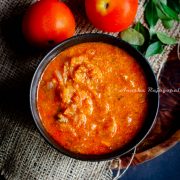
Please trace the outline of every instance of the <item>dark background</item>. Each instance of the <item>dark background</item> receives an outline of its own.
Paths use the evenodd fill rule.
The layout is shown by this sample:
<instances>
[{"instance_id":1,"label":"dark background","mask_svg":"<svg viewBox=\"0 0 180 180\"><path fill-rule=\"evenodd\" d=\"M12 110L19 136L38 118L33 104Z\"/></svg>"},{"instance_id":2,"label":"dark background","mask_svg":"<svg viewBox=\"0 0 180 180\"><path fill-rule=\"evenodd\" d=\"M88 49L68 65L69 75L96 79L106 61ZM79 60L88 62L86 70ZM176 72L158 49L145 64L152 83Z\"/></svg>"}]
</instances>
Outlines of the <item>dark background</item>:
<instances>
[{"instance_id":1,"label":"dark background","mask_svg":"<svg viewBox=\"0 0 180 180\"><path fill-rule=\"evenodd\" d=\"M163 154L157 157L152 160L146 162L142 164L132 167L131 166L121 179L124 180L179 180L180 178L180 143L178 143L178 144Z\"/></svg>"}]
</instances>

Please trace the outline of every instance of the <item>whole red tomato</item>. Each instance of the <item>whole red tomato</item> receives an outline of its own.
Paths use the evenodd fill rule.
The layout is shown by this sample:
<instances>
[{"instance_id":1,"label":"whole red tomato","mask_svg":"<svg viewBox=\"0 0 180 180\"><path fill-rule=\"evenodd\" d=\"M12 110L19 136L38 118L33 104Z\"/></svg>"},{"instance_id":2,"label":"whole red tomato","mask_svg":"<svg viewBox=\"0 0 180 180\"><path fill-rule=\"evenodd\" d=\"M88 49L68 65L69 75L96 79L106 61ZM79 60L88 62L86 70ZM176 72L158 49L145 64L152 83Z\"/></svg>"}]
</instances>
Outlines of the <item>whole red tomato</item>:
<instances>
[{"instance_id":1,"label":"whole red tomato","mask_svg":"<svg viewBox=\"0 0 180 180\"><path fill-rule=\"evenodd\" d=\"M57 0L40 0L31 5L25 14L23 19L22 26L22 30L24 35L27 40L27 41L36 46L42 47L47 46L53 46L62 41L74 35L75 29L75 22L74 17L70 10L64 3Z\"/></svg>"},{"instance_id":2,"label":"whole red tomato","mask_svg":"<svg viewBox=\"0 0 180 180\"><path fill-rule=\"evenodd\" d=\"M135 17L137 10L138 4L138 0L85 0L85 3L86 13L89 19L94 26L102 30L109 32L118 32L123 30L129 27L132 23Z\"/></svg>"}]
</instances>

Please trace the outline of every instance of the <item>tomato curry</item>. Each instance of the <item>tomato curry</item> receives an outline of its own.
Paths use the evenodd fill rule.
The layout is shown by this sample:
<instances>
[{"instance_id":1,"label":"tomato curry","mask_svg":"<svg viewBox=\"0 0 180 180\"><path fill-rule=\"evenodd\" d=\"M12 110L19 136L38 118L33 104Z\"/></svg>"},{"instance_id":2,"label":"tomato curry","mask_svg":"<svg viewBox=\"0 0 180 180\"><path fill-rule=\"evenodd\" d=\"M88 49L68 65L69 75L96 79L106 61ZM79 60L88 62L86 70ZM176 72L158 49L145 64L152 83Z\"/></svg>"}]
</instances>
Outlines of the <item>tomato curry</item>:
<instances>
[{"instance_id":1,"label":"tomato curry","mask_svg":"<svg viewBox=\"0 0 180 180\"><path fill-rule=\"evenodd\" d=\"M83 43L69 48L60 53L48 64L41 77L38 88L37 101L37 105L40 117L44 127L51 136L62 146L70 151L82 154L103 154L111 152L126 145L136 136L142 126L146 115L147 105L147 84L143 71L135 59L122 49L108 44L98 42L94 43Z\"/></svg>"}]
</instances>

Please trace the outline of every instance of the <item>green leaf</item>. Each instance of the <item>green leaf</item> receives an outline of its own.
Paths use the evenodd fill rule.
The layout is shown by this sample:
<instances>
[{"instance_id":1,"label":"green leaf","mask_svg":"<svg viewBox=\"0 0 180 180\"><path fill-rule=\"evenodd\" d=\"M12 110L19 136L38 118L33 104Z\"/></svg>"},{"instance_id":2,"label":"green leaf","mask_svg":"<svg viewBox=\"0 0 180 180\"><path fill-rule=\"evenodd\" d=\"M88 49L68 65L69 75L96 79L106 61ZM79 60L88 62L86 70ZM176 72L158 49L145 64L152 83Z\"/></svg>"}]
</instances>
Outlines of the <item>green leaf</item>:
<instances>
[{"instance_id":1,"label":"green leaf","mask_svg":"<svg viewBox=\"0 0 180 180\"><path fill-rule=\"evenodd\" d=\"M149 45L149 46L146 51L145 56L147 58L156 54L158 54L162 52L163 50L163 46L161 42L160 41L156 41L158 42L155 42Z\"/></svg>"},{"instance_id":2,"label":"green leaf","mask_svg":"<svg viewBox=\"0 0 180 180\"><path fill-rule=\"evenodd\" d=\"M171 29L173 26L174 21L172 20L162 20L162 22L163 26L167 29Z\"/></svg>"},{"instance_id":3,"label":"green leaf","mask_svg":"<svg viewBox=\"0 0 180 180\"><path fill-rule=\"evenodd\" d=\"M153 28L156 24L158 20L157 12L156 10L156 6L154 2L152 1L154 0L150 0L147 4L145 8L145 18L150 28Z\"/></svg>"},{"instance_id":4,"label":"green leaf","mask_svg":"<svg viewBox=\"0 0 180 180\"><path fill-rule=\"evenodd\" d=\"M144 39L143 35L134 29L130 28L120 33L120 35L121 39L133 45L137 45L139 46L143 45L144 41Z\"/></svg>"},{"instance_id":5,"label":"green leaf","mask_svg":"<svg viewBox=\"0 0 180 180\"><path fill-rule=\"evenodd\" d=\"M150 35L148 29L145 27L139 22L137 22L137 23L134 28L134 29L140 33L144 36L145 41L149 41L150 37Z\"/></svg>"},{"instance_id":6,"label":"green leaf","mask_svg":"<svg viewBox=\"0 0 180 180\"><path fill-rule=\"evenodd\" d=\"M143 53L146 49L148 45L150 38L150 34L147 28L143 26L140 22L137 22L135 26L134 25L134 29L142 34L144 38L144 43L141 47L137 47L137 49Z\"/></svg>"},{"instance_id":7,"label":"green leaf","mask_svg":"<svg viewBox=\"0 0 180 180\"><path fill-rule=\"evenodd\" d=\"M167 0L160 0L162 3L167 4Z\"/></svg>"},{"instance_id":8,"label":"green leaf","mask_svg":"<svg viewBox=\"0 0 180 180\"><path fill-rule=\"evenodd\" d=\"M171 16L170 18L169 15L162 10L163 9L159 7L161 6L157 5L156 8L158 18L162 20L172 20Z\"/></svg>"},{"instance_id":9,"label":"green leaf","mask_svg":"<svg viewBox=\"0 0 180 180\"><path fill-rule=\"evenodd\" d=\"M167 3L168 6L179 14L180 12L180 0L168 0Z\"/></svg>"},{"instance_id":10,"label":"green leaf","mask_svg":"<svg viewBox=\"0 0 180 180\"><path fill-rule=\"evenodd\" d=\"M169 7L163 3L160 2L159 6L160 8L169 18L179 21L178 14L173 10Z\"/></svg>"},{"instance_id":11,"label":"green leaf","mask_svg":"<svg viewBox=\"0 0 180 180\"><path fill-rule=\"evenodd\" d=\"M148 29L139 22L138 21L134 27L135 30L139 32L143 35L145 39L149 39L149 35L150 37Z\"/></svg>"},{"instance_id":12,"label":"green leaf","mask_svg":"<svg viewBox=\"0 0 180 180\"><path fill-rule=\"evenodd\" d=\"M161 32L157 32L157 36L160 41L165 44L172 45L177 43L176 39L170 37L165 33Z\"/></svg>"}]
</instances>

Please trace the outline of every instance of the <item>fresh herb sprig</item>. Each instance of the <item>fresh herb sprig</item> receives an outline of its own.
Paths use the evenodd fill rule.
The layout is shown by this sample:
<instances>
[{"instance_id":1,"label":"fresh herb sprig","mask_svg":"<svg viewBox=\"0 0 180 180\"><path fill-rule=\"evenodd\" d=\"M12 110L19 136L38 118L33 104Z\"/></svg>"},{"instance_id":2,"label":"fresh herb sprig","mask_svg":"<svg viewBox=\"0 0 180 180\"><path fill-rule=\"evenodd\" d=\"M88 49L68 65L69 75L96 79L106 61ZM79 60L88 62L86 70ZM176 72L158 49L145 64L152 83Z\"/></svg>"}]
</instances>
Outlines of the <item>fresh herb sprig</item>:
<instances>
[{"instance_id":1,"label":"fresh herb sprig","mask_svg":"<svg viewBox=\"0 0 180 180\"><path fill-rule=\"evenodd\" d=\"M167 29L171 29L173 27L174 21L180 21L179 17L180 11L180 0L149 0L145 5L145 13L144 11L145 18L147 25L147 29L142 23L138 22L132 27L120 33L120 35L121 39L128 42L133 45L133 46L147 57L147 58L156 54L158 54L162 53L165 46L168 45L172 45L177 43L177 41L175 38L169 37L166 33L162 32L157 32L155 31L155 27L159 19L161 21L163 26Z\"/></svg>"}]
</instances>

